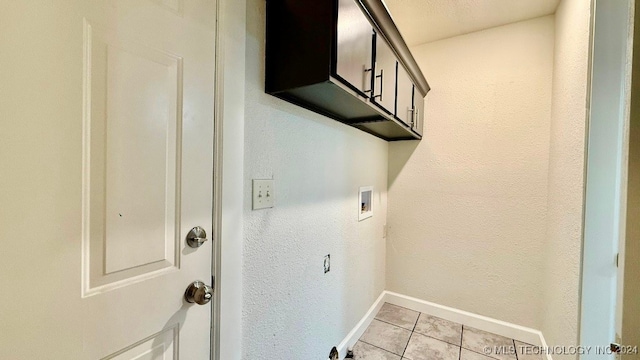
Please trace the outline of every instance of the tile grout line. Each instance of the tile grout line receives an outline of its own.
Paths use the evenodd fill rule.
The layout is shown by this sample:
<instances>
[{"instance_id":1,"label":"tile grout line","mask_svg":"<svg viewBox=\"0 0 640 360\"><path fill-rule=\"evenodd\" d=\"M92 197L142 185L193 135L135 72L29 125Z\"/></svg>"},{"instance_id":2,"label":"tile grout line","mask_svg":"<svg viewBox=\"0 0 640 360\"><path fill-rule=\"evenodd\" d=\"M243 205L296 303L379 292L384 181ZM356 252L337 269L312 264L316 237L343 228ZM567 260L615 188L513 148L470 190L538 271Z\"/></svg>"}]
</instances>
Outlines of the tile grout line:
<instances>
[{"instance_id":1,"label":"tile grout line","mask_svg":"<svg viewBox=\"0 0 640 360\"><path fill-rule=\"evenodd\" d=\"M418 311L401 306L384 302L387 304L414 312L418 314L418 316L414 323L412 330L406 328L390 322L381 319L376 316L373 319L380 322L406 331L410 331L410 337L401 354L398 354L360 339L357 340L373 347L394 355L399 356L403 359L412 360L405 357L406 351L411 340L414 334L418 334L425 337L450 345L459 347L459 355L458 360L462 360L462 349L487 357L494 360L501 360L493 356L490 356L475 350L463 346L464 333L466 329L464 324L459 324L461 327L460 343L457 345L447 341L416 331L417 325L421 316L421 315L432 316ZM519 360L515 339L512 338L511 341L516 353L514 360Z\"/></svg>"},{"instance_id":2,"label":"tile grout line","mask_svg":"<svg viewBox=\"0 0 640 360\"><path fill-rule=\"evenodd\" d=\"M424 314L424 315L428 316L432 316L431 315L420 312L406 308L404 308L418 313L418 317L415 322L413 328L411 331L410 337L401 356L404 360L404 355L406 352L407 347L408 349L408 344L413 336L414 333L446 344L459 347L459 360L460 360L462 345L462 332L461 330L460 345L453 344L447 341L431 336L427 334L424 334L415 330L419 321L420 315ZM409 331L408 329L381 319L374 317L374 319L383 323L405 330ZM396 354L392 352L379 347L377 347L388 352ZM464 324L459 324L463 329ZM406 358L408 360L412 359ZM378 346L372 345L376 347ZM481 353L475 352L479 354Z\"/></svg>"},{"instance_id":3,"label":"tile grout line","mask_svg":"<svg viewBox=\"0 0 640 360\"><path fill-rule=\"evenodd\" d=\"M383 307L385 303L386 304L401 308L414 312L418 313L422 313L421 312L410 308L399 305L397 305L387 302L386 301L383 305Z\"/></svg>"},{"instance_id":4,"label":"tile grout line","mask_svg":"<svg viewBox=\"0 0 640 360\"><path fill-rule=\"evenodd\" d=\"M497 360L501 360L499 358L485 354L481 352L463 346L462 339L463 336L464 338L464 324L463 327L463 332L461 335L461 349L463 349L463 348L468 351L487 357L491 359ZM514 344L515 346L515 341L514 339L510 339ZM494 333L489 333L492 334ZM493 334L496 335L498 334ZM516 357L517 359L517 354Z\"/></svg>"},{"instance_id":5,"label":"tile grout line","mask_svg":"<svg viewBox=\"0 0 640 360\"><path fill-rule=\"evenodd\" d=\"M501 360L497 358L492 356L490 356L485 354L465 347L461 347L468 351L484 356L490 358L490 359L499 360Z\"/></svg>"},{"instance_id":6,"label":"tile grout line","mask_svg":"<svg viewBox=\"0 0 640 360\"><path fill-rule=\"evenodd\" d=\"M421 313L417 311L406 308L404 308L414 312L418 313L418 317L417 317L412 330L405 328L381 319L377 318L377 314L375 318L373 319L378 321L392 326L406 331L410 331L410 335L409 339L406 344L402 354L397 354L393 352L372 344L368 343L367 342L360 339L358 339L358 340L375 347L395 355L399 355L402 359L404 357L404 353L413 334ZM399 307L403 308L404 307L398 306ZM410 360L412 359L407 359Z\"/></svg>"},{"instance_id":7,"label":"tile grout line","mask_svg":"<svg viewBox=\"0 0 640 360\"><path fill-rule=\"evenodd\" d=\"M460 340L459 344L455 344L445 340L431 336L431 335L420 332L415 330L416 327L417 329L417 323L416 321L416 325L414 325L414 329L412 333L416 333L419 335L430 338L431 339L436 340L443 343L461 348L462 348L462 332L464 328L464 325L459 323L454 322L450 322L457 325L460 325L462 330L461 331ZM434 317L434 316L424 313L419 313L425 315L429 317ZM419 322L419 317L418 320Z\"/></svg>"},{"instance_id":8,"label":"tile grout line","mask_svg":"<svg viewBox=\"0 0 640 360\"><path fill-rule=\"evenodd\" d=\"M376 348L394 355L402 356L393 352L378 346L372 344L365 341L359 339L358 341L359 341L366 344Z\"/></svg>"},{"instance_id":9,"label":"tile grout line","mask_svg":"<svg viewBox=\"0 0 640 360\"><path fill-rule=\"evenodd\" d=\"M443 342L447 344L459 347L461 347L462 343L462 334L460 340L460 344L451 343L451 342L438 338L432 336L428 334L423 333L418 331L415 331L415 327L417 327L417 324L414 328L414 332L420 335L436 340ZM457 324L462 326L462 324L455 323Z\"/></svg>"},{"instance_id":10,"label":"tile grout line","mask_svg":"<svg viewBox=\"0 0 640 360\"><path fill-rule=\"evenodd\" d=\"M414 331L417 334L431 339L436 340L440 342L444 343L448 345L456 346L457 347L461 347L461 345L457 345L446 341L438 338L436 338L430 335L424 334L420 332Z\"/></svg>"},{"instance_id":11,"label":"tile grout line","mask_svg":"<svg viewBox=\"0 0 640 360\"><path fill-rule=\"evenodd\" d=\"M387 321L386 321L376 318L373 319L376 320L393 326L407 331L413 331L406 328L400 326L396 324L391 323ZM415 329L415 324L414 327Z\"/></svg>"},{"instance_id":12,"label":"tile grout line","mask_svg":"<svg viewBox=\"0 0 640 360\"><path fill-rule=\"evenodd\" d=\"M461 331L460 340L459 355L459 359L457 360L463 360L461 359L462 343L462 339L464 331L464 324L461 324Z\"/></svg>"},{"instance_id":13,"label":"tile grout line","mask_svg":"<svg viewBox=\"0 0 640 360\"><path fill-rule=\"evenodd\" d=\"M420 316L423 313L419 312L418 313L418 317L417 317L410 335L409 340L408 340L402 355L401 358L404 358L404 355L412 338L415 331L415 329L419 320Z\"/></svg>"}]
</instances>

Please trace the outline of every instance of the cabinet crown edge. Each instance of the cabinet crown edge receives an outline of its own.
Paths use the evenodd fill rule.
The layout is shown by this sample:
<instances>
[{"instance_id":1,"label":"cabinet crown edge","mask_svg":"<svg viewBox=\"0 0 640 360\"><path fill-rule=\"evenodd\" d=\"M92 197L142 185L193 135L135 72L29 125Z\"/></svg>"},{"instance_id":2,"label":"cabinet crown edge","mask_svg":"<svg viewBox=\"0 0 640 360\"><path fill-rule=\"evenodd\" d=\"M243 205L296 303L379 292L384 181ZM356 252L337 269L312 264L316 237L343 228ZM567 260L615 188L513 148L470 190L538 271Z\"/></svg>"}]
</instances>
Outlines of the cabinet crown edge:
<instances>
[{"instance_id":1,"label":"cabinet crown edge","mask_svg":"<svg viewBox=\"0 0 640 360\"><path fill-rule=\"evenodd\" d=\"M397 56L398 60L402 63L409 73L418 89L424 97L431 89L419 66L416 61L392 18L388 9L382 0L358 0L363 8L369 15L375 26L391 46Z\"/></svg>"}]
</instances>

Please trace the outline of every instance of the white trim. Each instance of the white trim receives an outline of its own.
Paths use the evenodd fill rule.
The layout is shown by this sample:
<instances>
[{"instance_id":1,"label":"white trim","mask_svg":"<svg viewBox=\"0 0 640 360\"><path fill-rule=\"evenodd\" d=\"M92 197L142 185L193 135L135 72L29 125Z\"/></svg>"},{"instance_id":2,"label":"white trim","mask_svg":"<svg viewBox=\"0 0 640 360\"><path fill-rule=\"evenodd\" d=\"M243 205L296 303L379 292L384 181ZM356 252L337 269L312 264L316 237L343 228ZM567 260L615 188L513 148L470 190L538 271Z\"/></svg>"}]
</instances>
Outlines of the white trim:
<instances>
[{"instance_id":1,"label":"white trim","mask_svg":"<svg viewBox=\"0 0 640 360\"><path fill-rule=\"evenodd\" d=\"M242 353L242 268L244 177L244 128L245 80L246 0L218 0L216 82L216 161L216 211L216 252L213 263L216 280L216 295L214 307L213 345L212 358L216 360L241 360Z\"/></svg>"},{"instance_id":2,"label":"white trim","mask_svg":"<svg viewBox=\"0 0 640 360\"><path fill-rule=\"evenodd\" d=\"M353 347L357 341L368 327L384 303L385 293L384 290L368 311L364 316L348 334L345 338L337 347L339 353L341 358L345 357L348 349Z\"/></svg>"},{"instance_id":3,"label":"white trim","mask_svg":"<svg viewBox=\"0 0 640 360\"><path fill-rule=\"evenodd\" d=\"M591 65L589 75L589 110L586 152L585 189L583 205L584 212L579 307L579 344L586 346L596 346L606 344L616 338L616 321L619 290L617 276L623 276L613 260L620 251L620 240L624 235L625 211L624 185L626 173L625 134L628 117L625 104L628 97L628 84L631 74L625 61L629 52L629 33L631 4L625 0L613 2L597 0L592 8L592 27L590 49ZM614 355L604 356L592 353L580 355L580 359L614 359Z\"/></svg>"},{"instance_id":4,"label":"white trim","mask_svg":"<svg viewBox=\"0 0 640 360\"><path fill-rule=\"evenodd\" d=\"M546 350L547 344L542 333L538 330L533 329L484 316L434 303L388 291L383 291L362 319L349 333L337 348L342 359L346 354L347 349L354 346L385 302L404 307L482 330L490 332L530 344L540 346ZM547 359L552 360L551 356L547 354Z\"/></svg>"},{"instance_id":5,"label":"white trim","mask_svg":"<svg viewBox=\"0 0 640 360\"><path fill-rule=\"evenodd\" d=\"M446 306L391 292L386 292L385 301L395 305L402 306L417 311L438 317L489 332L510 338L533 345L542 345L541 340L541 332L533 329L514 324Z\"/></svg>"}]
</instances>

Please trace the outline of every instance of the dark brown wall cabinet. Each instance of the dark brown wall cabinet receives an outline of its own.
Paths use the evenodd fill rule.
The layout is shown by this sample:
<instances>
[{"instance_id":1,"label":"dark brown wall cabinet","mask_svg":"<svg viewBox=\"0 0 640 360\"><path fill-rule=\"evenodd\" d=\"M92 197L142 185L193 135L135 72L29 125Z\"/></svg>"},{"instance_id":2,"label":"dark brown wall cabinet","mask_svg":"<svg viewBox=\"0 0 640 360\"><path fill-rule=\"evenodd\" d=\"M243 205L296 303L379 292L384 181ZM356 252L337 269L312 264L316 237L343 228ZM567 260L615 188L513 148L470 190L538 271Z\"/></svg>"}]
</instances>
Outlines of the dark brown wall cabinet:
<instances>
[{"instance_id":1,"label":"dark brown wall cabinet","mask_svg":"<svg viewBox=\"0 0 640 360\"><path fill-rule=\"evenodd\" d=\"M424 98L430 89L428 84L382 2L378 0L267 0L266 92L370 133L386 140L421 139L424 113Z\"/></svg>"}]
</instances>

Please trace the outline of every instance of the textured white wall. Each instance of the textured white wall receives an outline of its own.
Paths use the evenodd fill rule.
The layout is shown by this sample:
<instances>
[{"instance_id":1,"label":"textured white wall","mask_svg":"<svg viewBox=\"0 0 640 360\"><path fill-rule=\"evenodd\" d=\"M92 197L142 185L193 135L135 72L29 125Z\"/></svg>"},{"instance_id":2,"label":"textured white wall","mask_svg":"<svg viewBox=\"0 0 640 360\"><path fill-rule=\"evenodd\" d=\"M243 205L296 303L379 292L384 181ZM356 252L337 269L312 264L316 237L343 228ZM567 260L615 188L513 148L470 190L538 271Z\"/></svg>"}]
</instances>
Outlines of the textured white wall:
<instances>
[{"instance_id":1,"label":"textured white wall","mask_svg":"<svg viewBox=\"0 0 640 360\"><path fill-rule=\"evenodd\" d=\"M395 22L400 25L403 37L409 46L416 46L435 41L534 18L553 14L560 0L536 0L532 1L510 0L457 0L453 1L433 0L384 0L393 16Z\"/></svg>"},{"instance_id":2,"label":"textured white wall","mask_svg":"<svg viewBox=\"0 0 640 360\"><path fill-rule=\"evenodd\" d=\"M337 345L357 323L385 288L385 243L383 237L383 226L386 220L386 204L388 144L372 136L268 95L264 93L264 56L265 0L247 0L245 146L243 288L243 331L242 358L247 360L274 359L326 359L332 346ZM276 200L275 209L251 211L251 178L275 178ZM358 223L358 186L374 185L374 216ZM323 256L331 253L331 272L323 274Z\"/></svg>"},{"instance_id":3,"label":"textured white wall","mask_svg":"<svg viewBox=\"0 0 640 360\"><path fill-rule=\"evenodd\" d=\"M574 345L578 343L579 292L582 234L586 113L590 33L590 1L580 0L562 0L555 15L555 43L552 110L550 133L549 173L548 190L548 219L546 251L544 305L542 331L549 345Z\"/></svg>"},{"instance_id":4,"label":"textured white wall","mask_svg":"<svg viewBox=\"0 0 640 360\"><path fill-rule=\"evenodd\" d=\"M546 227L547 185L554 32L553 15L430 43L413 48L414 55L433 88L426 99L425 138L420 142L391 143L389 157L389 234L387 250L387 289L408 295L522 325L539 328L542 305L543 247Z\"/></svg>"}]
</instances>

